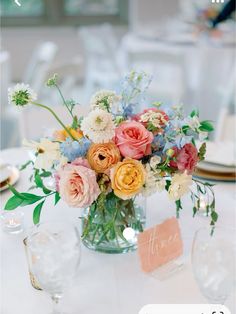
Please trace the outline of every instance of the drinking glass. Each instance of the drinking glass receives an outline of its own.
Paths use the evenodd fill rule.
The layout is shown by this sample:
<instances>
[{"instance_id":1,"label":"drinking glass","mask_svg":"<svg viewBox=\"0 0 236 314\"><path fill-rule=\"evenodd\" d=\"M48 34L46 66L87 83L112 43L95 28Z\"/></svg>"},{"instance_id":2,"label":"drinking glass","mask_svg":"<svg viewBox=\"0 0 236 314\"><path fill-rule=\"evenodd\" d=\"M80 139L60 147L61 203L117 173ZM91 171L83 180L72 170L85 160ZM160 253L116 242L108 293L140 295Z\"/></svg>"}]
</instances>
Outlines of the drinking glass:
<instances>
[{"instance_id":1,"label":"drinking glass","mask_svg":"<svg viewBox=\"0 0 236 314\"><path fill-rule=\"evenodd\" d=\"M211 304L224 304L226 300L235 286L236 264L235 250L236 246L235 241L235 229L223 227L211 227L199 229L196 233L193 242L192 253L192 266L196 281L202 293L208 300Z\"/></svg>"},{"instance_id":2,"label":"drinking glass","mask_svg":"<svg viewBox=\"0 0 236 314\"><path fill-rule=\"evenodd\" d=\"M73 224L61 222L48 222L46 223L41 223L35 226L30 232L29 236L25 239L26 243L26 250L31 272L37 281L40 287L51 296L54 305L52 314L61 314L59 301L62 297L65 290L73 284L77 278L80 260L80 238L78 230Z\"/></svg>"}]
</instances>

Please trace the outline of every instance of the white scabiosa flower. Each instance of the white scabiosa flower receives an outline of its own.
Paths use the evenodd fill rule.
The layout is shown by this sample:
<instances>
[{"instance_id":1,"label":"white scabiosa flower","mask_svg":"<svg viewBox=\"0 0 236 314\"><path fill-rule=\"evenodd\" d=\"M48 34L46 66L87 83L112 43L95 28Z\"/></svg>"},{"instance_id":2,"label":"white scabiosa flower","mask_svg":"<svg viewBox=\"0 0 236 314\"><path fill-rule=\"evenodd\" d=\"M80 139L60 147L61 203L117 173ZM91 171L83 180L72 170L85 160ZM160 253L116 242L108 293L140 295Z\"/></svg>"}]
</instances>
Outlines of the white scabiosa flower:
<instances>
[{"instance_id":1,"label":"white scabiosa flower","mask_svg":"<svg viewBox=\"0 0 236 314\"><path fill-rule=\"evenodd\" d=\"M168 191L169 197L170 199L175 201L180 199L183 195L189 192L190 186L192 183L192 176L187 174L186 172L182 173L177 173L172 177L171 184Z\"/></svg>"},{"instance_id":2,"label":"white scabiosa flower","mask_svg":"<svg viewBox=\"0 0 236 314\"><path fill-rule=\"evenodd\" d=\"M89 113L87 117L84 118L81 124L81 129L83 132L83 134L89 137L89 139L95 143L104 143L108 142L114 137L115 133L115 126L111 114L103 110L99 109L95 109Z\"/></svg>"},{"instance_id":3,"label":"white scabiosa flower","mask_svg":"<svg viewBox=\"0 0 236 314\"><path fill-rule=\"evenodd\" d=\"M110 111L110 110L114 104L115 104L121 100L121 96L117 95L114 91L108 90L101 90L94 94L91 99L90 102L91 107L94 109L98 108L103 110Z\"/></svg>"},{"instance_id":4,"label":"white scabiosa flower","mask_svg":"<svg viewBox=\"0 0 236 314\"><path fill-rule=\"evenodd\" d=\"M46 139L41 139L40 142L23 140L23 145L29 148L34 149L37 153L37 155L34 164L34 168L38 169L51 170L55 162L61 161L61 155L59 149L59 143L51 142L50 140Z\"/></svg>"},{"instance_id":5,"label":"white scabiosa flower","mask_svg":"<svg viewBox=\"0 0 236 314\"><path fill-rule=\"evenodd\" d=\"M37 94L30 88L28 84L21 83L17 83L13 88L9 88L8 91L8 98L9 104L13 104L17 106L23 106L27 105L33 101L35 101L37 98Z\"/></svg>"}]
</instances>

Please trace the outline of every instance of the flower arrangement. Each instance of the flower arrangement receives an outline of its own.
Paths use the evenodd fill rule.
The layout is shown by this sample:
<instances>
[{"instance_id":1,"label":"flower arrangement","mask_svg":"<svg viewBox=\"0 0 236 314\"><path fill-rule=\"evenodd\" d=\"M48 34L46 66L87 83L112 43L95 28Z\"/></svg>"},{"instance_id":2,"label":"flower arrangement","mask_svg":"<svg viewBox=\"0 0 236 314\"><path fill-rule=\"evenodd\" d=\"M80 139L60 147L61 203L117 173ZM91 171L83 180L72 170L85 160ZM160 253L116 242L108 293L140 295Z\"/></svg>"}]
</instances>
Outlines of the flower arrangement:
<instances>
[{"instance_id":1,"label":"flower arrangement","mask_svg":"<svg viewBox=\"0 0 236 314\"><path fill-rule=\"evenodd\" d=\"M142 100L150 82L150 77L146 74L133 71L122 81L120 93L108 90L98 91L91 99L90 110L87 116L79 118L75 111L75 102L71 100L66 101L62 94L57 82L57 74L48 80L47 85L58 89L64 105L72 119L71 125L66 126L51 108L36 102L36 95L27 85L17 84L15 88L9 90L9 101L17 106L23 107L30 104L46 109L56 118L61 128L53 133L51 137L43 138L38 142L25 140L23 144L35 150L35 161L30 160L20 168L24 169L29 165L33 165L33 175L31 179L34 183L33 188L40 190L40 195L19 192L14 187L10 186L13 195L5 205L5 210L12 210L19 206L36 204L33 214L33 220L36 225L40 219L40 214L46 198L54 196L55 204L61 199L71 207L87 209L87 215L83 217L84 225L82 237L98 244L113 240L118 242L117 237L123 241L127 241L124 230L130 228L136 231L142 231L142 220L135 215L138 208L135 204L135 200L139 194L146 196L165 190L169 198L176 203L177 218L182 207L181 199L186 193L190 193L193 203L193 216L199 211L201 195L207 195L210 200L206 207L207 215L211 216L211 224L214 225L218 218L215 208L214 193L210 184L199 181L192 176L197 163L205 158L207 134L214 129L209 121L200 121L198 112L193 110L189 116L184 116L183 110L181 106L166 108L159 103L155 103L143 111L136 113L135 109ZM52 176L55 183L55 189L49 188L45 183L45 178ZM202 142L198 150L196 143L196 139Z\"/></svg>"}]
</instances>

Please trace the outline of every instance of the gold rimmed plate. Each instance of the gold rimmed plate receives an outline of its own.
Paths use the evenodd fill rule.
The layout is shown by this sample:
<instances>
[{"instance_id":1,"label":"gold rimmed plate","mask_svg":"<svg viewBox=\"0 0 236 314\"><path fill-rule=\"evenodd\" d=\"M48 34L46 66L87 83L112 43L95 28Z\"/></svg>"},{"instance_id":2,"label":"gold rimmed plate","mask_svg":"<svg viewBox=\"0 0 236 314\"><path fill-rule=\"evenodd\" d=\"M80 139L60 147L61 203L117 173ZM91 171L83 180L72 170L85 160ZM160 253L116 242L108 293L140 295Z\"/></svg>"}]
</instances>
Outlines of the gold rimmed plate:
<instances>
[{"instance_id":1,"label":"gold rimmed plate","mask_svg":"<svg viewBox=\"0 0 236 314\"><path fill-rule=\"evenodd\" d=\"M0 170L0 191L4 191L4 190L8 189L8 184L13 185L19 180L19 178L20 174L18 169L14 166L6 164L7 165L1 165Z\"/></svg>"},{"instance_id":2,"label":"gold rimmed plate","mask_svg":"<svg viewBox=\"0 0 236 314\"><path fill-rule=\"evenodd\" d=\"M218 181L231 182L235 182L236 180L236 174L235 172L229 173L215 172L207 171L200 169L197 168L194 173L194 176L199 178L202 179L213 181Z\"/></svg>"}]
</instances>

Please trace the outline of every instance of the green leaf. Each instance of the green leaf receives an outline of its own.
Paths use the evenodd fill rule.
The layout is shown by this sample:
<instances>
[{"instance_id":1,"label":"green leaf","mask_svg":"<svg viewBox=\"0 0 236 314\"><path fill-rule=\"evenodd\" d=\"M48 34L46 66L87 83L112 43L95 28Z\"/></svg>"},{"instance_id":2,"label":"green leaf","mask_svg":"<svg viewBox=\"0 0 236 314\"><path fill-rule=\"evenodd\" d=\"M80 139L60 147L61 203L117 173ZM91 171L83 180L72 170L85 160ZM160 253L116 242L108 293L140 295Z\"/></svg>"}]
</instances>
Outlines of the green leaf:
<instances>
[{"instance_id":1,"label":"green leaf","mask_svg":"<svg viewBox=\"0 0 236 314\"><path fill-rule=\"evenodd\" d=\"M206 143L203 143L199 149L198 155L199 161L201 161L205 159L206 147Z\"/></svg>"},{"instance_id":2,"label":"green leaf","mask_svg":"<svg viewBox=\"0 0 236 314\"><path fill-rule=\"evenodd\" d=\"M184 125L183 127L182 125L182 131L186 136L188 129L189 131L189 126L188 125Z\"/></svg>"},{"instance_id":3,"label":"green leaf","mask_svg":"<svg viewBox=\"0 0 236 314\"><path fill-rule=\"evenodd\" d=\"M52 175L53 174L49 171L43 171L40 175L40 177L48 177Z\"/></svg>"},{"instance_id":4,"label":"green leaf","mask_svg":"<svg viewBox=\"0 0 236 314\"><path fill-rule=\"evenodd\" d=\"M199 110L193 110L190 115L190 117L194 117L195 116L199 117Z\"/></svg>"},{"instance_id":5,"label":"green leaf","mask_svg":"<svg viewBox=\"0 0 236 314\"><path fill-rule=\"evenodd\" d=\"M9 184L8 186L12 193L19 198L23 200L27 198L23 195L21 194L23 193L18 192L13 186Z\"/></svg>"},{"instance_id":6,"label":"green leaf","mask_svg":"<svg viewBox=\"0 0 236 314\"><path fill-rule=\"evenodd\" d=\"M170 180L166 180L166 184L165 187L166 191L168 191L171 184L171 181Z\"/></svg>"},{"instance_id":7,"label":"green leaf","mask_svg":"<svg viewBox=\"0 0 236 314\"><path fill-rule=\"evenodd\" d=\"M55 193L55 198L54 205L56 205L60 199L61 198L58 192Z\"/></svg>"},{"instance_id":8,"label":"green leaf","mask_svg":"<svg viewBox=\"0 0 236 314\"><path fill-rule=\"evenodd\" d=\"M212 121L204 120L206 121L202 121L200 124L199 130L205 132L210 132L214 130L214 128L211 122Z\"/></svg>"},{"instance_id":9,"label":"green leaf","mask_svg":"<svg viewBox=\"0 0 236 314\"><path fill-rule=\"evenodd\" d=\"M28 160L25 164L21 165L19 169L21 171L27 168L29 166L27 165L33 164L33 161L32 160Z\"/></svg>"},{"instance_id":10,"label":"green leaf","mask_svg":"<svg viewBox=\"0 0 236 314\"><path fill-rule=\"evenodd\" d=\"M39 174L37 173L39 172L35 172L35 178L34 176L35 180L35 184L38 186L36 187L43 188L43 182Z\"/></svg>"},{"instance_id":11,"label":"green leaf","mask_svg":"<svg viewBox=\"0 0 236 314\"><path fill-rule=\"evenodd\" d=\"M211 218L214 223L217 222L218 218L218 216L217 212L213 211L212 210L211 217Z\"/></svg>"},{"instance_id":12,"label":"green leaf","mask_svg":"<svg viewBox=\"0 0 236 314\"><path fill-rule=\"evenodd\" d=\"M35 183L37 186L37 187L42 189L45 194L47 194L51 193L51 190L47 189L44 185L41 177L38 173L39 172L35 172Z\"/></svg>"},{"instance_id":13,"label":"green leaf","mask_svg":"<svg viewBox=\"0 0 236 314\"><path fill-rule=\"evenodd\" d=\"M12 210L20 206L21 206L21 205L23 201L23 199L19 198L15 195L13 196L9 199L8 200L6 204L5 205L4 210Z\"/></svg>"},{"instance_id":14,"label":"green leaf","mask_svg":"<svg viewBox=\"0 0 236 314\"><path fill-rule=\"evenodd\" d=\"M79 125L77 116L75 116L74 115L73 120L71 127L76 130L78 129Z\"/></svg>"},{"instance_id":15,"label":"green leaf","mask_svg":"<svg viewBox=\"0 0 236 314\"><path fill-rule=\"evenodd\" d=\"M191 140L192 144L196 147L196 143L193 137Z\"/></svg>"},{"instance_id":16,"label":"green leaf","mask_svg":"<svg viewBox=\"0 0 236 314\"><path fill-rule=\"evenodd\" d=\"M33 220L34 224L38 224L40 220L40 216L43 204L44 204L45 200L43 201L36 206L33 213Z\"/></svg>"},{"instance_id":17,"label":"green leaf","mask_svg":"<svg viewBox=\"0 0 236 314\"><path fill-rule=\"evenodd\" d=\"M212 187L216 185L208 182L204 182L204 185L207 186Z\"/></svg>"},{"instance_id":18,"label":"green leaf","mask_svg":"<svg viewBox=\"0 0 236 314\"><path fill-rule=\"evenodd\" d=\"M195 207L193 207L193 216L194 218L197 212L197 208Z\"/></svg>"},{"instance_id":19,"label":"green leaf","mask_svg":"<svg viewBox=\"0 0 236 314\"><path fill-rule=\"evenodd\" d=\"M201 194L205 195L206 193L206 191L202 189L200 185L198 183L197 185L197 190L199 194Z\"/></svg>"},{"instance_id":20,"label":"green leaf","mask_svg":"<svg viewBox=\"0 0 236 314\"><path fill-rule=\"evenodd\" d=\"M44 196L40 196L28 193L20 193L26 197L27 198L23 200L20 206L26 206L34 203L42 199L43 197L44 199Z\"/></svg>"},{"instance_id":21,"label":"green leaf","mask_svg":"<svg viewBox=\"0 0 236 314\"><path fill-rule=\"evenodd\" d=\"M182 206L180 198L179 200L177 200L175 201L176 207L176 215L178 219L179 217L179 212L181 208L182 210Z\"/></svg>"}]
</instances>

